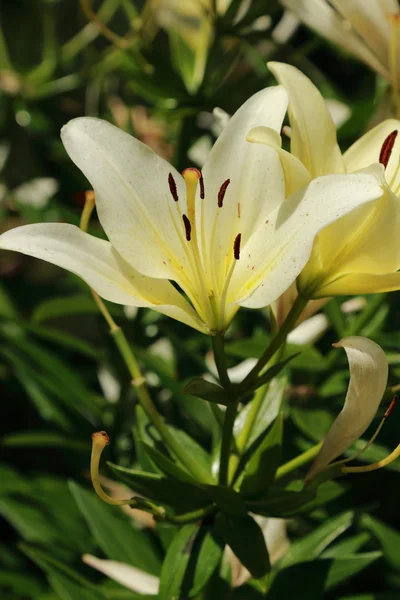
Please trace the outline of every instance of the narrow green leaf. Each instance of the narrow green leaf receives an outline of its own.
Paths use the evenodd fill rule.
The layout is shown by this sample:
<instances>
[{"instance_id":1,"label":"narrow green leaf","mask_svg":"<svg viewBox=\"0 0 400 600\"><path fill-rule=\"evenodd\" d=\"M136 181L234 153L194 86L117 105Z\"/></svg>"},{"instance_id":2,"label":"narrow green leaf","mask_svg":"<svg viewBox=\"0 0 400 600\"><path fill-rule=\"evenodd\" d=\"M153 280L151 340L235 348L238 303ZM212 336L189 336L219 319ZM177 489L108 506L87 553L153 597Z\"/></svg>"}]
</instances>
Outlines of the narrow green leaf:
<instances>
[{"instance_id":1,"label":"narrow green leaf","mask_svg":"<svg viewBox=\"0 0 400 600\"><path fill-rule=\"evenodd\" d=\"M400 547L400 533L384 523L367 514L364 514L361 520L362 525L366 528L377 538L381 545L385 559L396 569L400 569L400 555L399 551Z\"/></svg>"},{"instance_id":2,"label":"narrow green leaf","mask_svg":"<svg viewBox=\"0 0 400 600\"><path fill-rule=\"evenodd\" d=\"M217 534L214 528L204 524L195 542L195 548L196 552L194 570L191 587L189 594L190 597L197 596L208 582L215 571L221 560L224 547L224 544ZM200 541L198 538L201 536Z\"/></svg>"},{"instance_id":3,"label":"narrow green leaf","mask_svg":"<svg viewBox=\"0 0 400 600\"><path fill-rule=\"evenodd\" d=\"M233 552L243 565L249 570L253 577L257 579L262 577L270 571L270 565L268 552L262 530L253 518L248 515L241 517L234 516L221 512L216 516L216 530L221 537L230 547Z\"/></svg>"},{"instance_id":4,"label":"narrow green leaf","mask_svg":"<svg viewBox=\"0 0 400 600\"><path fill-rule=\"evenodd\" d=\"M181 590L195 539L199 529L198 525L194 524L187 524L178 531L169 547L162 567L160 579L160 584L158 600L179 600L181 597Z\"/></svg>"},{"instance_id":5,"label":"narrow green leaf","mask_svg":"<svg viewBox=\"0 0 400 600\"><path fill-rule=\"evenodd\" d=\"M148 456L162 472L176 480L191 484L199 487L202 485L185 470L172 460L158 450L156 448L142 442Z\"/></svg>"},{"instance_id":6,"label":"narrow green leaf","mask_svg":"<svg viewBox=\"0 0 400 600\"><path fill-rule=\"evenodd\" d=\"M203 399L207 401L219 404L226 405L228 404L227 392L220 386L211 382L207 381L200 377L196 377L188 382L184 387L182 391L183 393L195 396Z\"/></svg>"},{"instance_id":7,"label":"narrow green leaf","mask_svg":"<svg viewBox=\"0 0 400 600\"><path fill-rule=\"evenodd\" d=\"M108 558L133 565L154 575L158 575L160 570L160 559L151 539L141 530L135 529L133 521L116 507L111 506L98 499L95 494L80 487L75 482L70 482L70 488L78 506L84 517L93 536Z\"/></svg>"},{"instance_id":8,"label":"narrow green leaf","mask_svg":"<svg viewBox=\"0 0 400 600\"><path fill-rule=\"evenodd\" d=\"M79 314L98 314L98 307L92 298L88 295L75 295L75 296L52 298L38 305L33 313L32 317L33 321L39 322L45 320L68 316Z\"/></svg>"},{"instance_id":9,"label":"narrow green leaf","mask_svg":"<svg viewBox=\"0 0 400 600\"><path fill-rule=\"evenodd\" d=\"M12 447L16 448L29 447L46 447L61 448L65 450L73 450L77 451L90 452L90 442L80 441L54 432L38 431L21 431L7 435L1 439L1 445L5 447Z\"/></svg>"},{"instance_id":10,"label":"narrow green leaf","mask_svg":"<svg viewBox=\"0 0 400 600\"><path fill-rule=\"evenodd\" d=\"M243 479L240 490L244 495L252 497L256 496L263 492L264 494L273 480L277 469L281 461L281 448L283 432L283 414L281 413L277 418L265 438L252 455L245 466Z\"/></svg>"},{"instance_id":11,"label":"narrow green leaf","mask_svg":"<svg viewBox=\"0 0 400 600\"><path fill-rule=\"evenodd\" d=\"M280 567L284 568L297 563L307 561L316 558L336 539L349 528L352 523L353 517L353 513L349 511L332 518L322 525L318 527L311 533L300 540L292 544L281 562Z\"/></svg>"},{"instance_id":12,"label":"narrow green leaf","mask_svg":"<svg viewBox=\"0 0 400 600\"><path fill-rule=\"evenodd\" d=\"M172 485L171 480L159 474L145 472L123 467L108 462L108 465L116 475L132 488L136 493L156 502L168 505L175 508L181 512L186 512L209 504L211 496L208 492L186 482L176 481Z\"/></svg>"},{"instance_id":13,"label":"narrow green leaf","mask_svg":"<svg viewBox=\"0 0 400 600\"><path fill-rule=\"evenodd\" d=\"M382 556L381 552L369 552L360 554L347 556L343 555L339 558L334 559L330 568L324 589L329 590L343 582L347 581L351 577L355 575L367 567L373 562Z\"/></svg>"}]
</instances>

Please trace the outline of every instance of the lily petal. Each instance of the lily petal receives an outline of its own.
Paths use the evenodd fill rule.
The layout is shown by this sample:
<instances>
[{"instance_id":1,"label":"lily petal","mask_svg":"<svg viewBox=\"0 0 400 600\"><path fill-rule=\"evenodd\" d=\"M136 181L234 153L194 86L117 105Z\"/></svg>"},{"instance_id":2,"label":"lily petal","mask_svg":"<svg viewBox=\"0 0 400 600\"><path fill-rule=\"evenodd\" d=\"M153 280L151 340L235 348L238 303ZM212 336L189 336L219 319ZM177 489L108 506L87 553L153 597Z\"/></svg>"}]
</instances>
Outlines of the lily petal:
<instances>
[{"instance_id":1,"label":"lily petal","mask_svg":"<svg viewBox=\"0 0 400 600\"><path fill-rule=\"evenodd\" d=\"M379 198L383 193L380 183L383 171L379 165L374 165L362 172L346 175L330 175L313 180L310 185L288 198L282 206L274 211L243 248L233 276L232 285L237 303L252 308L257 308L271 304L275 300L287 289L302 270L310 256L314 239L317 233L327 225L362 204Z\"/></svg>"},{"instance_id":2,"label":"lily petal","mask_svg":"<svg viewBox=\"0 0 400 600\"><path fill-rule=\"evenodd\" d=\"M0 249L15 251L44 260L61 267L79 276L103 298L118 304L148 307L181 321L201 331L205 332L205 327L189 304L168 281L153 279L142 275L128 265L119 255L109 242L94 237L69 224L46 223L28 225L9 230L0 236Z\"/></svg>"},{"instance_id":3,"label":"lily petal","mask_svg":"<svg viewBox=\"0 0 400 600\"><path fill-rule=\"evenodd\" d=\"M327 174L344 172L343 159L337 142L335 125L329 112L325 101L320 92L308 78L296 68L287 64L275 62L269 62L267 66L277 79L285 88L289 96L289 114L292 131L291 142L291 151L305 166L313 178Z\"/></svg>"},{"instance_id":4,"label":"lily petal","mask_svg":"<svg viewBox=\"0 0 400 600\"><path fill-rule=\"evenodd\" d=\"M325 37L332 42L342 47L363 61L387 79L390 79L390 74L386 68L387 61L382 62L363 40L362 40L352 31L350 27L345 25L340 15L324 0L281 0L283 5L294 12L296 16L312 29ZM370 3L364 0L364 4Z\"/></svg>"},{"instance_id":5,"label":"lily petal","mask_svg":"<svg viewBox=\"0 0 400 600\"><path fill-rule=\"evenodd\" d=\"M359 208L325 228L318 237L314 247L312 257L300 276L299 287L305 290L308 281L318 278L318 272L323 276L323 283L315 296L331 295L333 289L347 290L333 293L363 293L378 292L372 286L372 277L393 273L394 276L400 267L400 247L398 243L398 233L400 229L400 198L391 192L385 184L384 194L374 203ZM348 275L354 280L352 285Z\"/></svg>"},{"instance_id":6,"label":"lily petal","mask_svg":"<svg viewBox=\"0 0 400 600\"><path fill-rule=\"evenodd\" d=\"M393 273L376 274L366 273L346 274L336 280L329 282L318 290L316 297L324 297L338 295L342 295L367 294L400 290L400 271Z\"/></svg>"},{"instance_id":7,"label":"lily petal","mask_svg":"<svg viewBox=\"0 0 400 600\"><path fill-rule=\"evenodd\" d=\"M186 213L185 190L183 179L174 168L147 146L118 128L107 122L96 118L83 117L74 119L64 126L61 133L63 143L70 157L90 182L95 191L97 213L109 240L127 262L140 272L151 277L180 280L180 273L187 270L188 264L182 241L184 234L182 220L176 216L176 207L170 192L168 181L169 172L174 176L180 205Z\"/></svg>"},{"instance_id":8,"label":"lily petal","mask_svg":"<svg viewBox=\"0 0 400 600\"><path fill-rule=\"evenodd\" d=\"M396 119L387 119L369 131L356 141L343 155L346 171L351 172L356 171L378 161L383 144L389 134L397 130L400 134L400 121ZM385 176L388 183L392 189L396 189L400 184L400 173L397 174L400 157L400 140L398 136L393 147L390 159L388 165L385 170Z\"/></svg>"},{"instance_id":9,"label":"lily petal","mask_svg":"<svg viewBox=\"0 0 400 600\"><path fill-rule=\"evenodd\" d=\"M82 557L83 562L88 565L129 589L135 592L142 594L154 595L158 594L159 586L159 578L145 572L137 568L127 564L113 560L101 559L85 553Z\"/></svg>"},{"instance_id":10,"label":"lily petal","mask_svg":"<svg viewBox=\"0 0 400 600\"><path fill-rule=\"evenodd\" d=\"M321 449L308 474L307 479L312 478L332 461L349 448L366 430L374 418L386 388L388 376L388 363L384 352L378 344L366 338L357 335L341 339L335 346L344 348L348 357L350 372L350 381L343 409L340 413L328 432Z\"/></svg>"},{"instance_id":11,"label":"lily petal","mask_svg":"<svg viewBox=\"0 0 400 600\"><path fill-rule=\"evenodd\" d=\"M292 154L281 148L281 137L276 131L267 127L259 126L252 129L247 136L247 140L251 142L264 144L271 147L278 153L283 169L285 177L285 193L288 197L312 181L311 180L311 175L301 161Z\"/></svg>"},{"instance_id":12,"label":"lily petal","mask_svg":"<svg viewBox=\"0 0 400 600\"><path fill-rule=\"evenodd\" d=\"M228 251L232 252L233 242L236 236L240 231L243 240L247 240L250 234L273 208L284 200L284 178L279 159L275 151L260 144L251 144L245 139L248 131L257 125L266 125L279 133L287 108L287 92L280 86L273 86L256 93L235 113L226 126L210 152L202 171L205 185L205 200L197 199L198 226L200 231L204 228L203 253L208 254L208 264L223 273L225 266L225 256ZM223 183L229 179L230 183L226 190L222 209L217 206L218 193Z\"/></svg>"}]
</instances>

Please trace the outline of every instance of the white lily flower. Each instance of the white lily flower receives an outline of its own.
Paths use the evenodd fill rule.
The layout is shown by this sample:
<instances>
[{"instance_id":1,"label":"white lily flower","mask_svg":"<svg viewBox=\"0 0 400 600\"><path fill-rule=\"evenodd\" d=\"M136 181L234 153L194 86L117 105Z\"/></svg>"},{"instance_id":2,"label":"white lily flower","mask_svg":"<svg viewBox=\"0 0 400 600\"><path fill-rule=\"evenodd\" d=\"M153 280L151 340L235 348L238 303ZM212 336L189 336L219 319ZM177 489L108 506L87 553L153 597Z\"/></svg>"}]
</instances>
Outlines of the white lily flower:
<instances>
[{"instance_id":1,"label":"white lily flower","mask_svg":"<svg viewBox=\"0 0 400 600\"><path fill-rule=\"evenodd\" d=\"M391 83L397 91L400 80L400 59L399 28L400 24L398 0L329 0L281 0L282 4L289 9L302 21L312 29L334 43L340 46L361 60Z\"/></svg>"},{"instance_id":2,"label":"white lily flower","mask_svg":"<svg viewBox=\"0 0 400 600\"><path fill-rule=\"evenodd\" d=\"M350 371L350 381L344 405L342 410L332 425L325 438L322 447L313 464L307 476L308 480L323 470L327 465L344 452L364 433L373 420L381 401L386 388L388 376L388 362L384 352L378 344L364 337L358 336L353 336L341 339L334 347L338 348L344 348L348 358Z\"/></svg>"},{"instance_id":3,"label":"white lily flower","mask_svg":"<svg viewBox=\"0 0 400 600\"><path fill-rule=\"evenodd\" d=\"M317 177L330 173L352 173L379 161L385 168L384 192L378 201L359 208L325 228L316 238L310 259L297 281L298 288L304 295L315 299L338 295L375 293L400 289L400 246L398 233L400 225L400 145L397 136L400 126L400 120L388 119L361 137L342 155L337 142L336 129L323 98L319 91L305 75L291 65L273 62L268 64L270 69L289 94L289 116L292 129L291 154L282 149L280 136L265 127L259 127L249 133L248 140L266 144L279 152L285 175L289 179L294 191Z\"/></svg>"},{"instance_id":4,"label":"white lily flower","mask_svg":"<svg viewBox=\"0 0 400 600\"><path fill-rule=\"evenodd\" d=\"M246 142L246 135L251 128L262 124L278 138L287 105L287 93L280 85L260 91L248 100L230 120L208 156L202 175L195 169L186 169L182 177L174 168L139 141L105 121L93 118L75 118L62 130L62 140L71 158L87 177L95 191L97 213L109 241L100 240L68 224L33 224L8 231L0 237L0 248L17 251L46 260L67 269L81 277L104 299L125 305L149 307L209 334L226 330L240 305L255 308L268 305L281 295L296 278L309 258L314 238L322 228L364 203L374 200L382 194L380 168L374 167L349 175L342 174L318 178L299 189L298 169L293 174L294 183L283 170L277 151L273 148ZM169 282L174 281L183 295Z\"/></svg>"},{"instance_id":5,"label":"white lily flower","mask_svg":"<svg viewBox=\"0 0 400 600\"><path fill-rule=\"evenodd\" d=\"M94 568L103 574L131 590L143 594L154 595L158 594L159 586L159 578L143 571L133 566L117 561L105 559L101 559L89 554L81 556L84 563Z\"/></svg>"}]
</instances>

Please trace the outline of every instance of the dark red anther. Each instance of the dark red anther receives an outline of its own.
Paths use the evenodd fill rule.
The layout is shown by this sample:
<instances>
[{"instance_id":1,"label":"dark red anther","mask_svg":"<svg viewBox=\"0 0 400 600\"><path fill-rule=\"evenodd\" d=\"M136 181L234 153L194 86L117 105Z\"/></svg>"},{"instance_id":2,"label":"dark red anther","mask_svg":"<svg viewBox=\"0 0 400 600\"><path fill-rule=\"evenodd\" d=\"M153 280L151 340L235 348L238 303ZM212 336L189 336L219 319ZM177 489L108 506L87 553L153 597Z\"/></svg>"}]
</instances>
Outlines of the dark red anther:
<instances>
[{"instance_id":1,"label":"dark red anther","mask_svg":"<svg viewBox=\"0 0 400 600\"><path fill-rule=\"evenodd\" d=\"M179 198L178 196L176 183L172 174L170 173L169 172L168 178L168 182L170 191L174 201L177 202L178 202Z\"/></svg>"},{"instance_id":2,"label":"dark red anther","mask_svg":"<svg viewBox=\"0 0 400 600\"><path fill-rule=\"evenodd\" d=\"M383 143L380 153L379 157L379 161L384 167L386 169L388 165L394 145L398 134L398 130L395 130L388 135Z\"/></svg>"},{"instance_id":3,"label":"dark red anther","mask_svg":"<svg viewBox=\"0 0 400 600\"><path fill-rule=\"evenodd\" d=\"M396 405L398 398L398 397L399 396L395 395L385 413L383 418L385 419L389 417L394 409Z\"/></svg>"},{"instance_id":4,"label":"dark red anther","mask_svg":"<svg viewBox=\"0 0 400 600\"><path fill-rule=\"evenodd\" d=\"M233 249L234 251L234 258L237 260L239 260L240 256L240 249L241 237L241 233L238 233L234 241Z\"/></svg>"},{"instance_id":5,"label":"dark red anther","mask_svg":"<svg viewBox=\"0 0 400 600\"><path fill-rule=\"evenodd\" d=\"M189 218L184 214L183 213L182 217L185 228L186 240L189 241L191 240L191 224Z\"/></svg>"},{"instance_id":6,"label":"dark red anther","mask_svg":"<svg viewBox=\"0 0 400 600\"><path fill-rule=\"evenodd\" d=\"M223 182L218 193L218 207L221 208L222 208L225 195L226 191L227 188L230 183L230 179L228 179Z\"/></svg>"},{"instance_id":7,"label":"dark red anther","mask_svg":"<svg viewBox=\"0 0 400 600\"><path fill-rule=\"evenodd\" d=\"M200 192L200 198L203 199L205 198L205 192L203 176L201 175L199 180Z\"/></svg>"}]
</instances>

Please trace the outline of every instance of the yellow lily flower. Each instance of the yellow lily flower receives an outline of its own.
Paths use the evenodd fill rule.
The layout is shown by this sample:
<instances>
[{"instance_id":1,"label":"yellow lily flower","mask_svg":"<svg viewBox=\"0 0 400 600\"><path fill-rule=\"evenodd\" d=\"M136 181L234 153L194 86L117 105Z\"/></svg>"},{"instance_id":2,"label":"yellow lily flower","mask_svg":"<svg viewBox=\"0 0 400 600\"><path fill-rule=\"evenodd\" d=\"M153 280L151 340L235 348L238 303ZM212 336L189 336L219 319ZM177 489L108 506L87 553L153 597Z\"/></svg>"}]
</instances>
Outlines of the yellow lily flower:
<instances>
[{"instance_id":1,"label":"yellow lily flower","mask_svg":"<svg viewBox=\"0 0 400 600\"><path fill-rule=\"evenodd\" d=\"M289 115L291 127L291 154L281 148L281 138L276 132L264 127L259 127L251 131L248 137L250 141L266 144L276 150L279 154L287 183L292 193L311 182L314 178L331 173L351 173L379 161L385 166L385 192L379 200L359 208L325 228L316 237L310 259L297 280L298 290L309 298L321 298L335 295L375 293L400 289L400 244L399 240L400 222L400 176L399 155L400 147L397 133L400 129L400 121L392 119L386 120L363 136L342 155L337 142L335 127L322 95L307 77L291 65L272 62L268 66L289 94Z\"/></svg>"}]
</instances>

